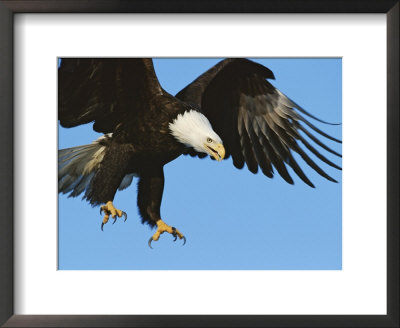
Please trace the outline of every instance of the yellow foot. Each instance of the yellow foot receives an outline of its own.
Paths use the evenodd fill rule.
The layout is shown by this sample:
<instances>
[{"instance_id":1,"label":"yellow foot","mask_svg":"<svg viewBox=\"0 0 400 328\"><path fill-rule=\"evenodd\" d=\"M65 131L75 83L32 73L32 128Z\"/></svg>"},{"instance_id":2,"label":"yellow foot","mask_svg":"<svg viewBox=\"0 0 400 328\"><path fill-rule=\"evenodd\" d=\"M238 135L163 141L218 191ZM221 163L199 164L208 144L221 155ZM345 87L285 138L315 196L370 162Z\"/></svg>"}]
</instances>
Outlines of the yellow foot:
<instances>
[{"instance_id":1,"label":"yellow foot","mask_svg":"<svg viewBox=\"0 0 400 328\"><path fill-rule=\"evenodd\" d=\"M185 245L186 241L186 240L185 236L174 227L172 227L168 225L160 219L156 223L158 228L155 234L149 239L148 244L151 249L151 245L152 241L157 241L164 232L167 232L171 234L175 237L174 241L176 241L179 236L179 239L183 239L183 245Z\"/></svg>"},{"instance_id":2,"label":"yellow foot","mask_svg":"<svg viewBox=\"0 0 400 328\"><path fill-rule=\"evenodd\" d=\"M115 208L112 202L113 201L108 201L106 204L100 207L100 214L102 214L103 210L105 214L103 220L103 221L101 225L101 230L103 230L103 226L108 222L109 218L110 214L114 220L113 225L116 221L117 217L121 217L124 216L124 221L128 220L127 219L127 214L124 212Z\"/></svg>"}]
</instances>

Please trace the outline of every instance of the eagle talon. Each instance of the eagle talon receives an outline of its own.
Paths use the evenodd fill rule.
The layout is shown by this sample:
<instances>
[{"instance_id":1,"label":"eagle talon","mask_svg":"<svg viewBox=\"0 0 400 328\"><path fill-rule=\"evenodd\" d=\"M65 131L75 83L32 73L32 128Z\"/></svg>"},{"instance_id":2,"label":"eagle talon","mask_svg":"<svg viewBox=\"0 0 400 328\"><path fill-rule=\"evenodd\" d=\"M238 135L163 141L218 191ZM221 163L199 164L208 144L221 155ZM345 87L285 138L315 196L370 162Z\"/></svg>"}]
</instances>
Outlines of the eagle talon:
<instances>
[{"instance_id":1,"label":"eagle talon","mask_svg":"<svg viewBox=\"0 0 400 328\"><path fill-rule=\"evenodd\" d=\"M174 243L177 239L177 237L176 228L174 227L172 227L172 234L174 237L174 241L173 239Z\"/></svg>"},{"instance_id":2,"label":"eagle talon","mask_svg":"<svg viewBox=\"0 0 400 328\"><path fill-rule=\"evenodd\" d=\"M171 233L170 234L174 237L174 242L176 241L178 237L184 241L183 245L185 245L186 241L186 240L185 236L174 227L169 226L164 222L161 219L156 222L158 228L154 235L149 239L148 244L150 248L152 248L151 244L153 240L156 241L161 237L159 236L165 232Z\"/></svg>"},{"instance_id":3,"label":"eagle talon","mask_svg":"<svg viewBox=\"0 0 400 328\"><path fill-rule=\"evenodd\" d=\"M148 242L148 246L152 249L153 249L151 245L152 241L153 241L153 237L151 237Z\"/></svg>"},{"instance_id":4,"label":"eagle talon","mask_svg":"<svg viewBox=\"0 0 400 328\"><path fill-rule=\"evenodd\" d=\"M103 232L104 223L105 225L108 221L110 216L114 219L113 223L114 225L118 218L124 216L124 221L128 220L127 219L127 214L123 211L119 210L115 208L111 201L109 201L104 205L100 207L100 214L104 214L104 216L103 221L101 225L101 229Z\"/></svg>"}]
</instances>

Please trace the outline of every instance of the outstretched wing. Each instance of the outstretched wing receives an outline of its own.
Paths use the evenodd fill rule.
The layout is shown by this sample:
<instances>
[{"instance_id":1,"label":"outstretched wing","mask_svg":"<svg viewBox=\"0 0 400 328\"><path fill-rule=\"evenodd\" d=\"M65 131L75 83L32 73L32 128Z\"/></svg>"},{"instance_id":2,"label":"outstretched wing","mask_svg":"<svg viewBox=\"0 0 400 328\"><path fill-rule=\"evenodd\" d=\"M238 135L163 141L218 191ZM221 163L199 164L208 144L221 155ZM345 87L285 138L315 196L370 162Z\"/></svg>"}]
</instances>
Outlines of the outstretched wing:
<instances>
[{"instance_id":1,"label":"outstretched wing","mask_svg":"<svg viewBox=\"0 0 400 328\"><path fill-rule=\"evenodd\" d=\"M60 123L64 127L72 127L94 121L93 129L98 132L108 133L113 132L116 126L121 123L134 118L137 113L146 109L153 96L163 92L157 79L151 59L133 58L62 58L58 74L58 111Z\"/></svg>"},{"instance_id":2,"label":"outstretched wing","mask_svg":"<svg viewBox=\"0 0 400 328\"><path fill-rule=\"evenodd\" d=\"M216 133L222 138L227 154L232 156L235 167L242 168L245 163L250 171L256 173L259 167L265 175L272 178L275 168L288 183L293 184L293 181L287 170L287 166L291 167L298 176L307 184L314 187L294 158L293 152L298 153L305 162L322 176L331 181L337 182L318 166L307 154L303 148L307 149L320 160L337 169L342 169L322 155L300 132L304 133L313 142L327 151L340 157L340 155L320 141L311 131L315 132L338 143L342 142L328 135L309 122L304 115L325 123L307 112L269 83L267 79L274 79L273 73L264 66L246 59L227 59L220 62L197 79L176 95L181 100L197 104L210 121Z\"/></svg>"}]
</instances>

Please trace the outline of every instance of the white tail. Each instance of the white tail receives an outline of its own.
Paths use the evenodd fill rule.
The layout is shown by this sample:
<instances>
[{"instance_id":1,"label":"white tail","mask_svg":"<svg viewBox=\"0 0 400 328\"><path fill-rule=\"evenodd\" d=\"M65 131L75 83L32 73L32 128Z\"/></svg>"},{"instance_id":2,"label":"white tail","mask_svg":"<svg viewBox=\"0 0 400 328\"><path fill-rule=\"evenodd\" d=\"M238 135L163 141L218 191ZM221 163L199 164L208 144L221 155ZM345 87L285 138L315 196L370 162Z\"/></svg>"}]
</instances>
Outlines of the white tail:
<instances>
[{"instance_id":1,"label":"white tail","mask_svg":"<svg viewBox=\"0 0 400 328\"><path fill-rule=\"evenodd\" d=\"M105 135L95 141L91 144L64 149L58 151L58 193L69 194L69 197L75 197L81 194L82 192L90 190L91 186L91 182L101 163L104 158L106 147L107 147L104 141L111 137L109 135ZM128 187L132 182L134 174L128 174L123 179L118 190L122 190Z\"/></svg>"}]
</instances>

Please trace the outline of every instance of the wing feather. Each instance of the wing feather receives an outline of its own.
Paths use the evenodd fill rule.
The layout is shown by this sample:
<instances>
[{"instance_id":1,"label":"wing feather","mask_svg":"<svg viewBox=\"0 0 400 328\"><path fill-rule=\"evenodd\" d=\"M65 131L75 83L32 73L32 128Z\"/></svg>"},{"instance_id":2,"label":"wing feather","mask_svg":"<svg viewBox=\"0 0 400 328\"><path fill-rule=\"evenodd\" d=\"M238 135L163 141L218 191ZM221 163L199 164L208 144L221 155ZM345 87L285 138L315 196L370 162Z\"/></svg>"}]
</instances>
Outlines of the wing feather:
<instances>
[{"instance_id":1,"label":"wing feather","mask_svg":"<svg viewBox=\"0 0 400 328\"><path fill-rule=\"evenodd\" d=\"M247 131L251 141L256 161L257 161L258 165L266 176L272 177L272 167L269 159L268 159L262 146L262 143L260 139L260 134L258 129L254 129L254 122L251 122L247 116L246 123Z\"/></svg>"},{"instance_id":2,"label":"wing feather","mask_svg":"<svg viewBox=\"0 0 400 328\"><path fill-rule=\"evenodd\" d=\"M72 127L94 121L94 131L105 133L113 132L120 123L136 117L137 113L148 108L153 96L163 92L154 71L152 59L140 58L63 58L58 73L58 111L60 123L64 127Z\"/></svg>"},{"instance_id":3,"label":"wing feather","mask_svg":"<svg viewBox=\"0 0 400 328\"><path fill-rule=\"evenodd\" d=\"M308 120L302 114L323 123L329 124L312 115L286 96L266 80L275 78L273 73L264 66L246 59L225 59L202 75L176 95L181 100L196 104L208 118L217 134L222 138L227 151L232 157L235 167L242 168L245 162L251 173L256 173L259 167L266 176L272 178L274 173L274 167L287 183L294 183L287 169L289 167L307 184L314 188L313 184L308 178L293 157L293 152L298 153L302 159L314 170L326 179L335 182L305 151L305 149L315 156L320 161L338 170L342 169L326 157L307 140L307 137L318 146L334 155L341 157L341 155L320 141L311 131L318 133L319 135L335 142L341 143L341 141L329 135L317 127Z\"/></svg>"},{"instance_id":4,"label":"wing feather","mask_svg":"<svg viewBox=\"0 0 400 328\"><path fill-rule=\"evenodd\" d=\"M246 125L245 118L242 118L239 122L239 130L241 146L243 157L249 170L253 173L257 173L258 169L258 166L255 158L253 152L251 141L247 131Z\"/></svg>"}]
</instances>

